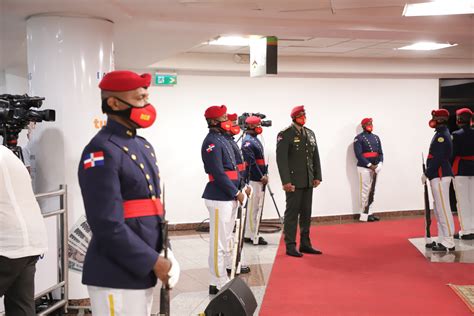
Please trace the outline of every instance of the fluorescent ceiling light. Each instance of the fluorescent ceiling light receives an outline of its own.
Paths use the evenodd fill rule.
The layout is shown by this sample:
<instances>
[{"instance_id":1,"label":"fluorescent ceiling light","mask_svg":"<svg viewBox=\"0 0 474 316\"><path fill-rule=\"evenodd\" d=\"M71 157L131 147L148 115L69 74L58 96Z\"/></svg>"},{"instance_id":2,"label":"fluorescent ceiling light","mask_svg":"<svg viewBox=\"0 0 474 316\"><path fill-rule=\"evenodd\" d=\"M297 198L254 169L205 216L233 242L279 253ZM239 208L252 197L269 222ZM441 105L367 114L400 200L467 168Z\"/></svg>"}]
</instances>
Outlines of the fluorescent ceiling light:
<instances>
[{"instance_id":1,"label":"fluorescent ceiling light","mask_svg":"<svg viewBox=\"0 0 474 316\"><path fill-rule=\"evenodd\" d=\"M445 48L450 47L457 46L457 44L442 43L426 42L419 42L414 44L398 48L396 49L399 50L425 50L423 51L432 50L436 50Z\"/></svg>"},{"instance_id":2,"label":"fluorescent ceiling light","mask_svg":"<svg viewBox=\"0 0 474 316\"><path fill-rule=\"evenodd\" d=\"M249 46L249 39L245 37L237 36L221 36L214 40L208 42L209 45L216 45L235 46Z\"/></svg>"},{"instance_id":3,"label":"fluorescent ceiling light","mask_svg":"<svg viewBox=\"0 0 474 316\"><path fill-rule=\"evenodd\" d=\"M402 16L424 16L445 15L468 14L474 14L474 0L434 0L436 1L420 3L406 4Z\"/></svg>"}]
</instances>

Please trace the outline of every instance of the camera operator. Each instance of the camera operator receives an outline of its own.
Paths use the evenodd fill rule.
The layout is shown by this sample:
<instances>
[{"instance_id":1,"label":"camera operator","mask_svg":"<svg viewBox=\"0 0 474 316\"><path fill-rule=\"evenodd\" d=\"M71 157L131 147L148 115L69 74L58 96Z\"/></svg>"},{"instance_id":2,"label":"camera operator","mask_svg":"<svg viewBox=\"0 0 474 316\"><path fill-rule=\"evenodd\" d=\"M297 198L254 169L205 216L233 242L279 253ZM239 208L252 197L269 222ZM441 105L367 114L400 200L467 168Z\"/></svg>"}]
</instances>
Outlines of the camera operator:
<instances>
[{"instance_id":1,"label":"camera operator","mask_svg":"<svg viewBox=\"0 0 474 316\"><path fill-rule=\"evenodd\" d=\"M244 241L248 243L252 243L260 245L266 245L268 244L263 237L258 236L258 223L263 206L264 192L264 186L268 183L267 168L264 158L264 148L257 136L262 133L261 118L257 116L250 116L246 118L245 123L246 130L242 143L242 152L247 165L248 175L250 181L249 183L253 190L253 195L249 198L248 213L246 220L245 238Z\"/></svg>"},{"instance_id":2,"label":"camera operator","mask_svg":"<svg viewBox=\"0 0 474 316\"><path fill-rule=\"evenodd\" d=\"M0 145L0 297L5 296L5 310L7 316L26 316L35 315L34 288L34 276L36 269L35 265L40 255L45 253L47 249L47 238L46 229L40 209L32 189L30 176L24 164L11 150L4 146Z\"/></svg>"}]
</instances>

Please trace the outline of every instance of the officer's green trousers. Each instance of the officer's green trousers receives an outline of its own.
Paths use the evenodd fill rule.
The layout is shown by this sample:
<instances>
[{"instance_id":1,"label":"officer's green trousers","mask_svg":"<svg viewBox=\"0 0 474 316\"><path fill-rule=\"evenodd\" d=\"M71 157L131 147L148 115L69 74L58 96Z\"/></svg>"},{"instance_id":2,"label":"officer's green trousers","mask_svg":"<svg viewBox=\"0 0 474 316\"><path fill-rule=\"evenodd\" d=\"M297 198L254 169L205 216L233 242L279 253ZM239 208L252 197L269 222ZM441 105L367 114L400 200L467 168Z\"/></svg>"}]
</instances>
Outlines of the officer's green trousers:
<instances>
[{"instance_id":1,"label":"officer's green trousers","mask_svg":"<svg viewBox=\"0 0 474 316\"><path fill-rule=\"evenodd\" d=\"M311 247L311 244L309 236L311 220L312 198L313 192L313 188L296 189L294 192L286 192L286 208L284 216L284 239L287 247L296 244L296 236L298 220L299 218L300 232L300 246Z\"/></svg>"}]
</instances>

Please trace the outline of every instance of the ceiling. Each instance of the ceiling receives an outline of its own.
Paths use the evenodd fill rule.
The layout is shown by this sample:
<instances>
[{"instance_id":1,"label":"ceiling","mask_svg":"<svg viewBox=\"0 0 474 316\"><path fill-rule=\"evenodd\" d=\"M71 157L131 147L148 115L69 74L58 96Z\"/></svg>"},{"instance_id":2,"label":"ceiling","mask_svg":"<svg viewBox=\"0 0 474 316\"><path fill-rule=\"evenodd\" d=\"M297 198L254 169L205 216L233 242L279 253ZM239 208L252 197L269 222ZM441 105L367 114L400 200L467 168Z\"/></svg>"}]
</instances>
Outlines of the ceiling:
<instances>
[{"instance_id":1,"label":"ceiling","mask_svg":"<svg viewBox=\"0 0 474 316\"><path fill-rule=\"evenodd\" d=\"M278 54L292 56L319 56L360 58L431 58L474 59L474 15L439 16L433 17L401 17L405 3L423 2L423 0L234 0L78 0L74 1L56 0L0 0L0 69L26 67L26 17L41 13L71 13L105 18L114 21L115 64L121 68L145 68L161 60L184 53L221 53L225 54L248 53L248 47L236 47L209 46L203 43L220 35L240 34L245 35L270 35L279 37ZM457 43L459 46L430 52L398 51L393 49L420 40Z\"/></svg>"}]
</instances>

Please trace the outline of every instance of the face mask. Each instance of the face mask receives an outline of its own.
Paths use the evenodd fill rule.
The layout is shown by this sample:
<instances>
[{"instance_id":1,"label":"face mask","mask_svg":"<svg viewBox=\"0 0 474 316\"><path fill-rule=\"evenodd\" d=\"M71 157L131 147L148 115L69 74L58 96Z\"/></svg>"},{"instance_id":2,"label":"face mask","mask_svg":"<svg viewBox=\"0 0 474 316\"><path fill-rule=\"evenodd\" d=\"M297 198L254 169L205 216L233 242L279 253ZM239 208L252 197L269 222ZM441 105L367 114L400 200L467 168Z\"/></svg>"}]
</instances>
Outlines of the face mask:
<instances>
[{"instance_id":1,"label":"face mask","mask_svg":"<svg viewBox=\"0 0 474 316\"><path fill-rule=\"evenodd\" d=\"M257 135L261 134L263 131L262 127L256 127L254 130Z\"/></svg>"},{"instance_id":2,"label":"face mask","mask_svg":"<svg viewBox=\"0 0 474 316\"><path fill-rule=\"evenodd\" d=\"M237 135L239 134L241 130L240 131L240 127L239 125L235 125L231 127L231 134L233 135Z\"/></svg>"},{"instance_id":3,"label":"face mask","mask_svg":"<svg viewBox=\"0 0 474 316\"><path fill-rule=\"evenodd\" d=\"M232 122L229 120L221 122L220 121L220 125L219 125L221 129L224 129L222 130L229 132L227 131L231 131L232 127Z\"/></svg>"},{"instance_id":4,"label":"face mask","mask_svg":"<svg viewBox=\"0 0 474 316\"><path fill-rule=\"evenodd\" d=\"M155 122L157 114L156 115L156 110L153 105L148 103L143 107L137 107L119 98L115 97L116 98L123 103L130 107L128 109L120 111L115 111L111 110L105 112L113 114L117 114L123 117L127 118L138 125L139 127L143 128L147 128L151 126ZM106 98L104 101L107 102Z\"/></svg>"},{"instance_id":5,"label":"face mask","mask_svg":"<svg viewBox=\"0 0 474 316\"><path fill-rule=\"evenodd\" d=\"M306 116L304 114L303 116L297 117L295 120L295 122L302 126L305 125L306 120Z\"/></svg>"},{"instance_id":6,"label":"face mask","mask_svg":"<svg viewBox=\"0 0 474 316\"><path fill-rule=\"evenodd\" d=\"M437 121L433 119L432 118L429 122L429 126L432 128L436 128L437 126Z\"/></svg>"},{"instance_id":7,"label":"face mask","mask_svg":"<svg viewBox=\"0 0 474 316\"><path fill-rule=\"evenodd\" d=\"M371 125L369 125L365 127L365 130L368 132L372 132L373 130L373 126Z\"/></svg>"}]
</instances>

